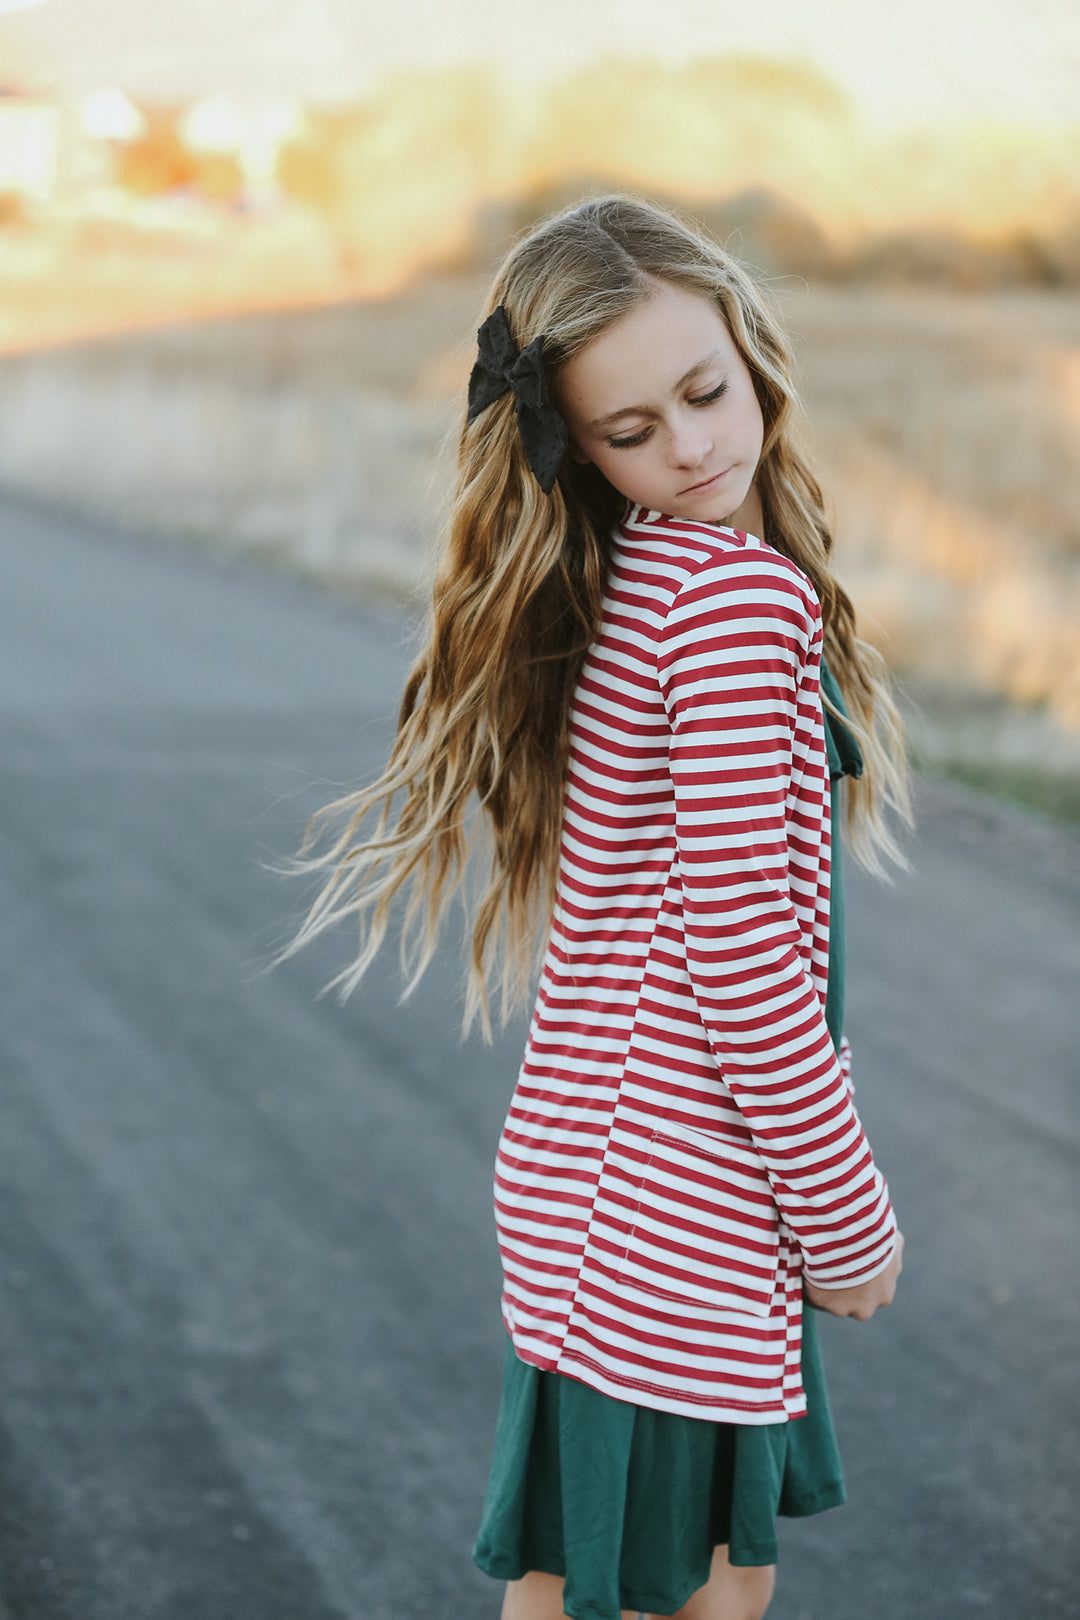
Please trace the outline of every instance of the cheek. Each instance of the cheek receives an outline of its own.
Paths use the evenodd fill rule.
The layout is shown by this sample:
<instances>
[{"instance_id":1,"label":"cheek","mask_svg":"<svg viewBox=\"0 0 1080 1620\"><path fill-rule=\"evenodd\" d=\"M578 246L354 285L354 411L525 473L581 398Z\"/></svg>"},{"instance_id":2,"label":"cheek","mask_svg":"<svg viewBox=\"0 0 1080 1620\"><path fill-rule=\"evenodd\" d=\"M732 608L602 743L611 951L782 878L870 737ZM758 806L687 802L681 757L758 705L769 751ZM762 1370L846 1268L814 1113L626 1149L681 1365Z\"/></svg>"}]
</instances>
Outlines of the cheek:
<instances>
[{"instance_id":1,"label":"cheek","mask_svg":"<svg viewBox=\"0 0 1080 1620\"><path fill-rule=\"evenodd\" d=\"M764 443L765 429L763 412L751 380L750 385L750 408L752 415L753 429L759 448Z\"/></svg>"},{"instance_id":2,"label":"cheek","mask_svg":"<svg viewBox=\"0 0 1080 1620\"><path fill-rule=\"evenodd\" d=\"M591 458L593 464L613 488L628 499L633 500L642 499L650 487L650 471L640 456L603 447L597 450Z\"/></svg>"},{"instance_id":3,"label":"cheek","mask_svg":"<svg viewBox=\"0 0 1080 1620\"><path fill-rule=\"evenodd\" d=\"M743 429L748 442L755 443L760 447L764 437L764 423L762 411L751 379L747 376L743 393L740 413L743 423Z\"/></svg>"}]
</instances>

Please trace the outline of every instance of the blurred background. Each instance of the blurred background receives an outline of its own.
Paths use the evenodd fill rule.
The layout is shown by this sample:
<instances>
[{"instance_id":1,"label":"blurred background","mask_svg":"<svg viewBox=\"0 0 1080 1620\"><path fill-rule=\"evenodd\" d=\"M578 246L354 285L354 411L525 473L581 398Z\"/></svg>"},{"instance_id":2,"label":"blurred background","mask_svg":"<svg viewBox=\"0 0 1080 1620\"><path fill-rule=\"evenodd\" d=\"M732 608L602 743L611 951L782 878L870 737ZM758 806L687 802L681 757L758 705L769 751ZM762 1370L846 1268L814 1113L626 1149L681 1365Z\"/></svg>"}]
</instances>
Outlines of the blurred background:
<instances>
[{"instance_id":1,"label":"blurred background","mask_svg":"<svg viewBox=\"0 0 1080 1620\"><path fill-rule=\"evenodd\" d=\"M821 1322L851 1496L844 1514L784 1524L776 1620L1076 1620L1080 1097L1080 10L1073 0L544 0L0 0L0 1311L0 1620L495 1620L502 1596L468 1561L489 1463L501 1354L490 1163L524 1038L520 1019L490 1046L459 1042L461 943L453 927L405 1015L392 949L345 1008L317 993L352 954L345 933L265 975L305 897L266 868L297 847L308 814L384 763L446 487L440 448L460 412L486 282L505 245L535 217L597 189L637 188L682 206L755 267L781 303L795 343L842 576L902 682L919 775L912 871L890 888L850 871L848 1016L861 1114L889 1179L908 1243L897 1307L867 1327Z\"/></svg>"},{"instance_id":2,"label":"blurred background","mask_svg":"<svg viewBox=\"0 0 1080 1620\"><path fill-rule=\"evenodd\" d=\"M921 762L1080 821L1080 15L1072 0L913 0L903 8L860 0L778 0L756 8L717 0L550 0L541 8L458 0L385 8L343 0L0 0L0 485L125 526L253 551L367 594L412 595L425 576L441 490L435 453L460 403L485 278L514 233L551 208L610 187L639 189L688 209L766 277L784 306L799 351L810 425L836 524L838 569L908 691L914 748Z\"/></svg>"}]
</instances>

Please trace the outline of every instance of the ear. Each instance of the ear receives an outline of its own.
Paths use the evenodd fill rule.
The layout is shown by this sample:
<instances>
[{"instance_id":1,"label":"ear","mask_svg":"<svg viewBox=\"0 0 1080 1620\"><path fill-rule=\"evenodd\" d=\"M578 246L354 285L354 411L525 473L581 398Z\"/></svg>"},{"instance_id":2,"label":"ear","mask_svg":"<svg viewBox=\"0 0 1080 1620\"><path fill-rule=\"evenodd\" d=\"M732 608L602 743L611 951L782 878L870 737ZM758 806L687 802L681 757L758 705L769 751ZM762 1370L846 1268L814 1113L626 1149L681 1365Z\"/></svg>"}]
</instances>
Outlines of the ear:
<instances>
[{"instance_id":1,"label":"ear","mask_svg":"<svg viewBox=\"0 0 1080 1620\"><path fill-rule=\"evenodd\" d=\"M590 457L585 454L578 445L575 440L571 437L568 442L567 451L569 458L579 465L590 465Z\"/></svg>"}]
</instances>

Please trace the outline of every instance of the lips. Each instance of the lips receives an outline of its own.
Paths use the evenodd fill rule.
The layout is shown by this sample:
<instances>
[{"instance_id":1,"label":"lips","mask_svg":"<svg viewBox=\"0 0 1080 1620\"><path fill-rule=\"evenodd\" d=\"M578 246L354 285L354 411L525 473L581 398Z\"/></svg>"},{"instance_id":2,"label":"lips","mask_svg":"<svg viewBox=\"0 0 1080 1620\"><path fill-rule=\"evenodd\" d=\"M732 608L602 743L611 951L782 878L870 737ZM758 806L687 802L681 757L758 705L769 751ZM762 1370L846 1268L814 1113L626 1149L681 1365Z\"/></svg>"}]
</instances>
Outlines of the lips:
<instances>
[{"instance_id":1,"label":"lips","mask_svg":"<svg viewBox=\"0 0 1080 1620\"><path fill-rule=\"evenodd\" d=\"M688 487L679 493L683 496L690 494L707 492L721 481L731 471L731 467L713 475L701 482Z\"/></svg>"}]
</instances>

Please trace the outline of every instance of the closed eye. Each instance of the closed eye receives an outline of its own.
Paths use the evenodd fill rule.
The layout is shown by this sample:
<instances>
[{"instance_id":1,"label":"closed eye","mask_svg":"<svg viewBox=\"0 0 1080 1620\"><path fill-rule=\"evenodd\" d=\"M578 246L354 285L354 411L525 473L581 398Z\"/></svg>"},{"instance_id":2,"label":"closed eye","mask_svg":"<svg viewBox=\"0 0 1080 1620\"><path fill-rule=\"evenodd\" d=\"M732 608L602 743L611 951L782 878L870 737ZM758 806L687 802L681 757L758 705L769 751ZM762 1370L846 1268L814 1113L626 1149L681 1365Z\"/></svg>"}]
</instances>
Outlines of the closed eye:
<instances>
[{"instance_id":1,"label":"closed eye","mask_svg":"<svg viewBox=\"0 0 1080 1620\"><path fill-rule=\"evenodd\" d=\"M609 438L608 443L611 448L631 448L641 445L648 439L651 429L646 427L631 435L621 438ZM688 403L695 407L705 407L716 402L727 392L728 384L725 380L707 394L689 398Z\"/></svg>"},{"instance_id":2,"label":"closed eye","mask_svg":"<svg viewBox=\"0 0 1080 1620\"><path fill-rule=\"evenodd\" d=\"M622 439L609 438L608 443L611 448L627 448L636 446L645 442L649 435L650 429L644 428L633 435Z\"/></svg>"}]
</instances>

